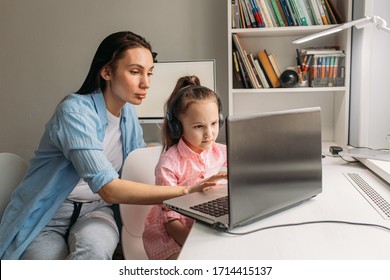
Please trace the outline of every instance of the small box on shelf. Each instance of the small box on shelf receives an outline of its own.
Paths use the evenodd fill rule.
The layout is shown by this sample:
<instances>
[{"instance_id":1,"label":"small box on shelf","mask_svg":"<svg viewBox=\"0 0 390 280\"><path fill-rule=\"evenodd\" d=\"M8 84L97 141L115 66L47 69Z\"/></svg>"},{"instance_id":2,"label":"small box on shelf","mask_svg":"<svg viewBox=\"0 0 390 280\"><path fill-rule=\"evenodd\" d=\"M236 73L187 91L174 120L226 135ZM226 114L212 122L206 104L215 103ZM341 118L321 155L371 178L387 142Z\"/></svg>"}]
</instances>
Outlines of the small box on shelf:
<instances>
[{"instance_id":1,"label":"small box on shelf","mask_svg":"<svg viewBox=\"0 0 390 280\"><path fill-rule=\"evenodd\" d=\"M299 50L297 48L297 61L298 73L308 74L309 87L342 87L345 83L345 53L337 46L327 46L325 47L312 47Z\"/></svg>"},{"instance_id":2,"label":"small box on shelf","mask_svg":"<svg viewBox=\"0 0 390 280\"><path fill-rule=\"evenodd\" d=\"M319 54L313 55L312 60L309 66L309 81L311 87L341 87L345 85L345 56L343 52L338 54Z\"/></svg>"}]
</instances>

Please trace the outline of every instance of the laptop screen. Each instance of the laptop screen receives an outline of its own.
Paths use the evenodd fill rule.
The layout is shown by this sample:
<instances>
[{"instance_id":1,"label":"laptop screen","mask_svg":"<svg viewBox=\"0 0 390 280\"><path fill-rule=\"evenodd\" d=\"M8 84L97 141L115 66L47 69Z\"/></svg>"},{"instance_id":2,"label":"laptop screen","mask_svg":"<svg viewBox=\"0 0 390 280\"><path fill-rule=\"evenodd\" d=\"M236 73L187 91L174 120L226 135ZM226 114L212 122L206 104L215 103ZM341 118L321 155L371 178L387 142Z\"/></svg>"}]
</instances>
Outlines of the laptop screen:
<instances>
[{"instance_id":1,"label":"laptop screen","mask_svg":"<svg viewBox=\"0 0 390 280\"><path fill-rule=\"evenodd\" d=\"M230 227L234 227L248 222L294 205L320 193L322 189L321 136L321 123L320 108L311 108L235 116L228 116L227 122L228 170L229 181Z\"/></svg>"}]
</instances>

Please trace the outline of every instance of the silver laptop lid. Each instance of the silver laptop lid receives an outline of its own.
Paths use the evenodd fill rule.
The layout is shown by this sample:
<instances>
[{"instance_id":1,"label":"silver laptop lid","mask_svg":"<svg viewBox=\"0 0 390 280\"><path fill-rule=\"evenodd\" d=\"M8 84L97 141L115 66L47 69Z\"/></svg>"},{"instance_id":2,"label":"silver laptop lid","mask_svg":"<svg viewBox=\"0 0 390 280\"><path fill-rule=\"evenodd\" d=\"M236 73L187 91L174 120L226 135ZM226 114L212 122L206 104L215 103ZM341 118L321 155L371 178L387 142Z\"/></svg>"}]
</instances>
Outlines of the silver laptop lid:
<instances>
[{"instance_id":1,"label":"silver laptop lid","mask_svg":"<svg viewBox=\"0 0 390 280\"><path fill-rule=\"evenodd\" d=\"M321 124L320 107L236 116L228 116L227 121L227 132L229 191L230 223L230 228L242 225L293 206L316 195L322 191L321 134Z\"/></svg>"}]
</instances>

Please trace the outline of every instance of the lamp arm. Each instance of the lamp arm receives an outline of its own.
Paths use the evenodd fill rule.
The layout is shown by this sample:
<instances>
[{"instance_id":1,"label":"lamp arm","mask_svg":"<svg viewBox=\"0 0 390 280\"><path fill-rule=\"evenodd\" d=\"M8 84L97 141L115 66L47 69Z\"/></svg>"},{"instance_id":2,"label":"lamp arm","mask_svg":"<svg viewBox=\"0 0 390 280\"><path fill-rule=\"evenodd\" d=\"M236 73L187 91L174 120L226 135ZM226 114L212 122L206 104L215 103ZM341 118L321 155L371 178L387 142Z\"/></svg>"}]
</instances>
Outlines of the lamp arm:
<instances>
[{"instance_id":1,"label":"lamp arm","mask_svg":"<svg viewBox=\"0 0 390 280\"><path fill-rule=\"evenodd\" d=\"M362 19L354 20L340 25L344 28L341 29L345 29L350 28L354 26L359 29L363 28L369 25L370 24L374 23L376 19L375 20L374 17L365 16L367 17L360 18Z\"/></svg>"},{"instance_id":2,"label":"lamp arm","mask_svg":"<svg viewBox=\"0 0 390 280\"><path fill-rule=\"evenodd\" d=\"M335 33L348 28L352 28L354 26L359 29L364 28L371 24L374 24L378 29L390 32L390 28L387 25L386 21L382 18L378 16L366 16L366 17L341 24L323 31L298 39L292 42L295 44L298 44L312 40L320 37L329 35L330 34Z\"/></svg>"}]
</instances>

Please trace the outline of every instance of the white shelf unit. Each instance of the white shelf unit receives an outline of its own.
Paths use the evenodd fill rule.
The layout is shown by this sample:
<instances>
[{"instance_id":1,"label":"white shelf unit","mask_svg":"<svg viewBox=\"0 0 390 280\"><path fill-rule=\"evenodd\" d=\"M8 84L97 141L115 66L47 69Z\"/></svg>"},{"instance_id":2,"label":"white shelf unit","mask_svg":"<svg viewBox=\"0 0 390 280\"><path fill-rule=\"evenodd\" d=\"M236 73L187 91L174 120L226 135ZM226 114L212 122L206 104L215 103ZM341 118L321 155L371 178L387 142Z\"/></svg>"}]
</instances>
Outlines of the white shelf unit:
<instances>
[{"instance_id":1,"label":"white shelf unit","mask_svg":"<svg viewBox=\"0 0 390 280\"><path fill-rule=\"evenodd\" d=\"M351 33L350 29L301 44L297 45L292 43L295 39L333 27L333 25L299 26L289 27L232 29L231 24L232 11L231 0L228 0L228 62L229 76L228 81L229 111L230 115L282 110L317 106L321 107L322 125L322 135L323 141L330 142L346 147L348 143L348 137L350 82ZM296 67L296 49L318 46L328 46L337 45L345 51L345 87L326 87L318 88L310 87L258 89L243 89L233 88L232 38L232 34L237 34L245 50L257 55L258 51L265 49L276 56L277 61L282 71L290 67ZM350 21L352 16L352 0L339 0L334 1L345 21Z\"/></svg>"}]
</instances>

